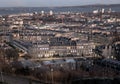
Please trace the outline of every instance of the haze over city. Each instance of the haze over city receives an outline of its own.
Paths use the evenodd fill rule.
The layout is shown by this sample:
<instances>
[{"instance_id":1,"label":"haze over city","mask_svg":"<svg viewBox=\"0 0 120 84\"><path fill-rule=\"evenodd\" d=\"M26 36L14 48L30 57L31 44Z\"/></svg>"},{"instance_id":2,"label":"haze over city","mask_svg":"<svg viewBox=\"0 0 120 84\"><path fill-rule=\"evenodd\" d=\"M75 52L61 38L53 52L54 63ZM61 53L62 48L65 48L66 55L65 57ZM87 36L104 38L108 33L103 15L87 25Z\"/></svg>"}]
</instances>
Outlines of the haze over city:
<instances>
[{"instance_id":1,"label":"haze over city","mask_svg":"<svg viewBox=\"0 0 120 84\"><path fill-rule=\"evenodd\" d=\"M0 7L17 7L21 6L26 7L48 7L63 6L78 6L82 5L97 4L120 4L120 0L101 0L103 1L99 0L0 0Z\"/></svg>"}]
</instances>

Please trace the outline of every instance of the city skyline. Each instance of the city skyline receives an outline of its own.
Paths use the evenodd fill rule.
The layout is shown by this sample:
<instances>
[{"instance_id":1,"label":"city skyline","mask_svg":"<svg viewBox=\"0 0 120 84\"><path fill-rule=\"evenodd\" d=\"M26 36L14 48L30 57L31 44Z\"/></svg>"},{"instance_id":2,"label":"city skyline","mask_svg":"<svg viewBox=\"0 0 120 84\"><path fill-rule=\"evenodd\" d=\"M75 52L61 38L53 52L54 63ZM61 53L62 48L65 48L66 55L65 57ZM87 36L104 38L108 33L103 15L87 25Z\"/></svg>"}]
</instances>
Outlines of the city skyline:
<instances>
[{"instance_id":1,"label":"city skyline","mask_svg":"<svg viewBox=\"0 0 120 84\"><path fill-rule=\"evenodd\" d=\"M68 1L62 0L57 1L59 0L35 0L37 1L31 0L0 0L0 7L17 7L21 6L26 7L49 7L64 6L79 6L84 5L99 4L120 4L120 0L109 0L105 1L107 0L101 0L103 1L99 0L82 0L84 1L78 0L66 0Z\"/></svg>"}]
</instances>

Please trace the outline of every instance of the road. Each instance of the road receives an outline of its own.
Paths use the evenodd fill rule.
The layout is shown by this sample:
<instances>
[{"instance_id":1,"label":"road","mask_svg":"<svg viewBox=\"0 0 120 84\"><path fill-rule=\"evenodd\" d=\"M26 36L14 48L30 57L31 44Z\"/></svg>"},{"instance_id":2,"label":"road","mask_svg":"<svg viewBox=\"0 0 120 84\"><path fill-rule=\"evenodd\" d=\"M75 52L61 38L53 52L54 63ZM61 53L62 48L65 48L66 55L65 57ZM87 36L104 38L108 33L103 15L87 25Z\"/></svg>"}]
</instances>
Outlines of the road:
<instances>
[{"instance_id":1,"label":"road","mask_svg":"<svg viewBox=\"0 0 120 84\"><path fill-rule=\"evenodd\" d=\"M47 60L51 60L64 59L72 59L83 58L84 59L89 58L93 58L93 56L87 56L85 57L56 57L46 58L42 58L30 59L33 60L41 60L42 61Z\"/></svg>"},{"instance_id":2,"label":"road","mask_svg":"<svg viewBox=\"0 0 120 84\"><path fill-rule=\"evenodd\" d=\"M1 82L3 77L3 81L4 81L9 84L43 84L45 83L41 83L37 81L31 80L27 78L16 76L9 75L5 74L1 74L3 75L0 75L0 80Z\"/></svg>"}]
</instances>

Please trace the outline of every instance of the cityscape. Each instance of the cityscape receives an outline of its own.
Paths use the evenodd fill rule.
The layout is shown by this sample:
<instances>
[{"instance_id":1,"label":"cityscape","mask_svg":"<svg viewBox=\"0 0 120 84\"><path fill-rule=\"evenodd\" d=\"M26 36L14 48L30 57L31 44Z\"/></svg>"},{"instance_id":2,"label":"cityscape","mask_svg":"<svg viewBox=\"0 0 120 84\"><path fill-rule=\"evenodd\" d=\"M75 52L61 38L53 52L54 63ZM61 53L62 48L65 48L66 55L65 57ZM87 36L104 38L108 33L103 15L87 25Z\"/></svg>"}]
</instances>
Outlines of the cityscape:
<instances>
[{"instance_id":1,"label":"cityscape","mask_svg":"<svg viewBox=\"0 0 120 84\"><path fill-rule=\"evenodd\" d=\"M120 84L120 26L120 4L114 4L112 5L95 5L77 6L55 7L57 8L34 7L28 8L30 7L4 7L0 8L0 66L0 84ZM77 10L81 8L82 10Z\"/></svg>"}]
</instances>

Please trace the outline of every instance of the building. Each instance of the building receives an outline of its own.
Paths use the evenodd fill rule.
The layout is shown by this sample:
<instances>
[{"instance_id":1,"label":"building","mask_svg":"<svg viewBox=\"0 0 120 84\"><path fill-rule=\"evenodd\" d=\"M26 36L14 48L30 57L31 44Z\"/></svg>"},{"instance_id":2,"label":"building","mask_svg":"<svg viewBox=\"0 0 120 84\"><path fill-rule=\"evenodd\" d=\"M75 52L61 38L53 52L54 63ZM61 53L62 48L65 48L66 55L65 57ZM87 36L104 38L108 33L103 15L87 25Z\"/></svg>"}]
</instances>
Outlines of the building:
<instances>
[{"instance_id":1,"label":"building","mask_svg":"<svg viewBox=\"0 0 120 84\"><path fill-rule=\"evenodd\" d=\"M81 42L77 42L77 47L76 45L77 49L77 55L80 56L93 56L93 49L95 49L95 44L93 42L83 41L79 41Z\"/></svg>"},{"instance_id":2,"label":"building","mask_svg":"<svg viewBox=\"0 0 120 84\"><path fill-rule=\"evenodd\" d=\"M116 42L115 42L113 46L113 52L114 50L113 55L117 60L120 60L120 41Z\"/></svg>"},{"instance_id":3,"label":"building","mask_svg":"<svg viewBox=\"0 0 120 84\"><path fill-rule=\"evenodd\" d=\"M64 56L70 55L74 55L75 56L77 52L76 51L76 41L71 40L71 38L63 37L54 37L56 38L51 38L50 41L50 49L53 51L55 51L55 55Z\"/></svg>"},{"instance_id":4,"label":"building","mask_svg":"<svg viewBox=\"0 0 120 84\"><path fill-rule=\"evenodd\" d=\"M33 56L33 58L38 58L45 57L49 57L53 56L54 52L55 51L51 51L49 47L49 44L46 42L35 42L33 43L32 44L32 45L29 49L29 54Z\"/></svg>"}]
</instances>

